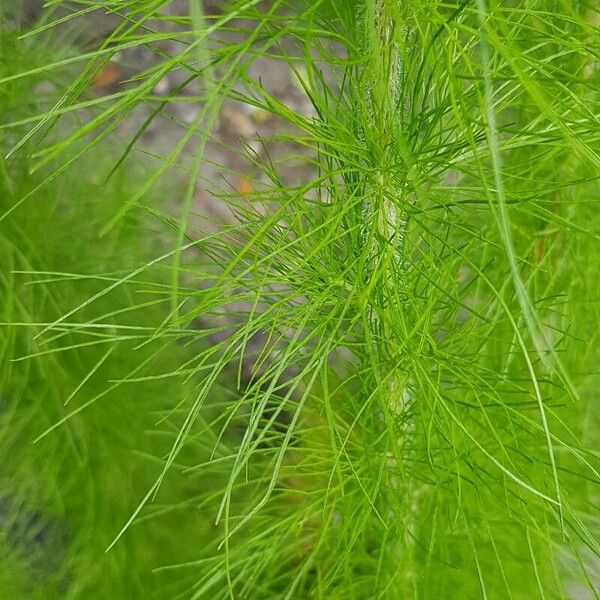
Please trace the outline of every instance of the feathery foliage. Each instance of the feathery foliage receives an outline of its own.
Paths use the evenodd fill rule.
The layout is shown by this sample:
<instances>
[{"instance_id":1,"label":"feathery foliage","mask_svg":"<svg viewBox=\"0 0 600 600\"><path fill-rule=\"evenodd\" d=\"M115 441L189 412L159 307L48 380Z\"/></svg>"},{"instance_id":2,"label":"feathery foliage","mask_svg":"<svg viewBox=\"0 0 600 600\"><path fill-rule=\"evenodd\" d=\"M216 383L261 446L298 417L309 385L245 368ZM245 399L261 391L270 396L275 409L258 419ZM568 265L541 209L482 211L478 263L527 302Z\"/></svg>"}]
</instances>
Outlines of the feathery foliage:
<instances>
[{"instance_id":1,"label":"feathery foliage","mask_svg":"<svg viewBox=\"0 0 600 600\"><path fill-rule=\"evenodd\" d=\"M0 93L2 147L0 217L2 459L0 522L10 597L71 598L262 598L595 598L600 582L598 507L598 374L600 223L596 206L600 160L598 3L537 1L237 0L204 9L194 0L184 15L173 15L167 0L50 1L40 21L20 34L2 34ZM222 164L223 180L207 184L231 219L215 226L198 210L195 193L224 101L249 106L282 123L281 132L244 151L244 171L256 174L252 194L239 194L229 183L237 170ZM89 89L116 55L138 48L150 49L156 60L109 95L90 96ZM289 65L312 111L284 104L252 67L265 56ZM181 136L160 155L144 147L144 131L182 100L198 106L191 123L179 122ZM299 183L286 182L271 149L290 142L309 176ZM84 47L74 34L96 10L115 18L106 36ZM177 73L187 94L157 95L155 86L170 73ZM148 116L133 134L126 125L139 109ZM179 53L164 49L164 40L178 41Z\"/></svg>"}]
</instances>

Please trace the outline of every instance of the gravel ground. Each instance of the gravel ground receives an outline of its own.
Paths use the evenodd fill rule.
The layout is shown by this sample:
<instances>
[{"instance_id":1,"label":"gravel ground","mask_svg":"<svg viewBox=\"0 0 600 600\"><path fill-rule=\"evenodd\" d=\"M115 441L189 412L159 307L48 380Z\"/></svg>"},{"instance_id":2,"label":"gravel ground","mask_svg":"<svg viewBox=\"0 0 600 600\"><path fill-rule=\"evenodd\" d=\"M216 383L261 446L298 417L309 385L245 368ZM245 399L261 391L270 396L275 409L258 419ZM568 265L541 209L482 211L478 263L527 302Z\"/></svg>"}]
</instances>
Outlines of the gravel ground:
<instances>
[{"instance_id":1,"label":"gravel ground","mask_svg":"<svg viewBox=\"0 0 600 600\"><path fill-rule=\"evenodd\" d=\"M248 105L228 100L222 106L216 126L205 150L205 157L197 183L194 210L212 220L227 221L231 217L228 208L216 198L216 189L236 190L243 194L260 184L261 174L247 159L248 152L273 161L283 182L288 185L299 185L313 176L313 169L305 161L291 158L310 155L312 151L292 142L264 142L276 135L293 132L289 125ZM198 103L185 100L198 92L196 82L178 91L188 75L182 70L174 70L158 83L153 91L156 96L178 96L178 101L168 102L161 114L152 121L138 142L137 149L149 155L166 156L179 141L203 107ZM286 105L305 115L313 115L313 108L287 63L267 56L262 56L255 59L247 74ZM163 60L149 48L139 47L118 54L102 72L90 92L95 96L116 92L131 84L126 81ZM96 11L60 26L55 30L57 39L63 29L69 29L81 49L93 48L119 24L119 18ZM154 106L138 105L119 126L119 133L125 147L150 115ZM168 201L176 214L187 179L183 169L168 172L169 188L178 191ZM21 5L21 18L26 25L35 23L41 13L42 0L22 0ZM189 0L174 0L164 7L163 14L174 17L189 14ZM162 41L159 49L175 57L185 46L174 40ZM164 21L149 21L148 26L158 31L177 31L174 24ZM193 147L190 143L178 158L178 164L189 166ZM220 39L226 42L239 41L243 34L238 31L223 33ZM235 21L235 27L251 32L253 22ZM205 1L207 15L218 10L218 3ZM289 44L286 50L293 51Z\"/></svg>"}]
</instances>

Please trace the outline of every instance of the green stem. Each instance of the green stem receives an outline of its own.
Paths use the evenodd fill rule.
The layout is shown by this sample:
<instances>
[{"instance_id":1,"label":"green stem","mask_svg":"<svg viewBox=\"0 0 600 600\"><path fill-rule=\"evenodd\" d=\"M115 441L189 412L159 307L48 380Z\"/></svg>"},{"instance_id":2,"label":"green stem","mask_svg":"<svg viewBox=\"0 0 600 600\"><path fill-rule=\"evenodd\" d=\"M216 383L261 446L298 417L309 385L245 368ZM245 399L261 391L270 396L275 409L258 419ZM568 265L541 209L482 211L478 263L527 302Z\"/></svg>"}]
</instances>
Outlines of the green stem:
<instances>
[{"instance_id":1,"label":"green stem","mask_svg":"<svg viewBox=\"0 0 600 600\"><path fill-rule=\"evenodd\" d=\"M376 282L372 287L369 314L370 326L377 342L378 361L385 366L380 374L385 396L385 410L392 421L399 419L404 423L399 431L392 422L387 425L396 437L392 442L396 471L402 475L395 487L404 499L402 516L404 544L402 557L403 571L398 588L406 595L415 587L414 570L411 566L418 519L417 491L405 474L405 466L413 435L413 424L405 416L410 410L413 400L406 376L397 369L397 329L394 325L398 320L397 312L405 307L391 299L398 297L398 288L403 285L404 259L409 214L403 207L410 201L409 192L405 191L406 172L398 172L398 165L403 165L407 171L409 166L402 142L402 119L406 101L402 95L402 60L398 39L398 31L407 34L401 23L397 4L386 0L373 0L367 4L365 12L365 35L369 58L366 88L370 126L377 136L373 155L377 157L368 195L364 208L365 230L368 241L367 276L376 278Z\"/></svg>"}]
</instances>

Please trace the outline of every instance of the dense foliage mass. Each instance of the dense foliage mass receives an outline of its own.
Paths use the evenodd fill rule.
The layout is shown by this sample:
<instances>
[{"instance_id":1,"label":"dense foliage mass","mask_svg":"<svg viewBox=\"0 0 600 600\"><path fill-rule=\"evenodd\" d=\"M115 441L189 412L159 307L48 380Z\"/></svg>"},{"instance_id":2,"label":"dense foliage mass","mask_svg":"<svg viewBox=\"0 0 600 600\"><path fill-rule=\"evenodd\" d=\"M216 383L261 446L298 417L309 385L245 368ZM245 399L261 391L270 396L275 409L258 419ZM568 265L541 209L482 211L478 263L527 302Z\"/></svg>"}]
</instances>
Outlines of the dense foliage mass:
<instances>
[{"instance_id":1,"label":"dense foliage mass","mask_svg":"<svg viewBox=\"0 0 600 600\"><path fill-rule=\"evenodd\" d=\"M600 7L597 1L402 0L240 0L202 5L194 0L175 13L169 0L54 1L27 21L18 1L0 8L0 571L1 598L357 599L596 598L600 584L599 467L600 214L597 207L600 170ZM226 101L280 123L278 133L243 150L239 165L217 165L221 179L205 184L229 217L216 224L205 215L195 193ZM310 111L285 104L252 66L265 57L288 64ZM145 133L178 101L197 107L188 122L169 116L180 135L161 153L147 148ZM140 48L153 54L152 65L100 92L115 60ZM292 143L303 181L287 181L271 149ZM157 85L174 73L180 88L159 95ZM100 15L110 16L103 35L88 35ZM244 191L230 181L254 173Z\"/></svg>"}]
</instances>

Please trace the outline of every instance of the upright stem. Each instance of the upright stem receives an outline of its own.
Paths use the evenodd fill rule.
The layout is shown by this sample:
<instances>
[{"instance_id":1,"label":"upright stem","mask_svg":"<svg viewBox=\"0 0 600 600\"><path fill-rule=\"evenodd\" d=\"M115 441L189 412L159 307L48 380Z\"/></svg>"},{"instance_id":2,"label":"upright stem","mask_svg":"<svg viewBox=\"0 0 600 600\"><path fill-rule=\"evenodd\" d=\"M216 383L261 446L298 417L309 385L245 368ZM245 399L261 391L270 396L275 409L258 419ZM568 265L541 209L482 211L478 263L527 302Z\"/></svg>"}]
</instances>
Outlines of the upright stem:
<instances>
[{"instance_id":1,"label":"upright stem","mask_svg":"<svg viewBox=\"0 0 600 600\"><path fill-rule=\"evenodd\" d=\"M395 487L404 499L404 510L394 518L401 520L404 533L402 556L398 557L403 571L399 591L407 595L414 586L414 570L411 566L418 510L415 491L405 474L405 465L411 451L414 426L406 417L414 401L406 374L398 370L398 331L394 324L398 322L398 311L406 310L404 304L396 300L403 295L398 291L403 285L408 214L405 208L412 201L411 192L405 187L411 162L404 144L403 119L407 106L407 99L402 89L403 67L399 36L408 33L401 24L398 3L390 0L367 0L365 8L365 43L369 58L366 68L366 100L370 126L375 136L370 140L373 160L364 208L364 234L368 249L367 276L377 280L371 287L371 300L368 308L371 332L377 343L378 360L383 367L380 377L385 381L383 389L390 430L398 416L403 424L399 431L395 427L393 444L396 449L391 458L400 477L395 478Z\"/></svg>"}]
</instances>

